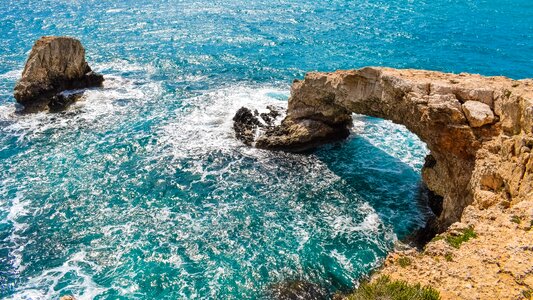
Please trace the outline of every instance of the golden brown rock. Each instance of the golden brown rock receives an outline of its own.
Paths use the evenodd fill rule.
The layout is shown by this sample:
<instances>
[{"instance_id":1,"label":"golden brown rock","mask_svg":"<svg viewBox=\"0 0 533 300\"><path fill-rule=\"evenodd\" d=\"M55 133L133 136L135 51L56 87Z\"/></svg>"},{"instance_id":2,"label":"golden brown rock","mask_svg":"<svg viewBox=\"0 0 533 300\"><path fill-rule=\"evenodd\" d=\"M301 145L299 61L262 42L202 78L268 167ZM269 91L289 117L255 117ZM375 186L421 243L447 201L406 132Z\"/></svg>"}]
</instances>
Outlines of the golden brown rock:
<instances>
[{"instance_id":1,"label":"golden brown rock","mask_svg":"<svg viewBox=\"0 0 533 300\"><path fill-rule=\"evenodd\" d=\"M436 223L442 237L428 243L423 251L401 250L391 253L376 276L387 275L393 278L432 286L440 290L443 299L524 299L533 289L533 79L513 80L503 77L486 77L470 74L450 74L419 70L399 70L387 68L366 68L358 70L307 74L303 81L294 81L286 118L278 129L274 129L257 139L256 146L272 149L291 149L296 142L299 150L325 140L323 128L315 139L313 133L316 127L345 129L350 124L351 112L383 118L404 125L426 143L431 152L422 171L423 180L435 194L443 196L442 210ZM465 229L473 230L475 237L457 243ZM412 263L403 267L396 261L401 257L408 257ZM314 128L307 126L311 121Z\"/></svg>"},{"instance_id":2,"label":"golden brown rock","mask_svg":"<svg viewBox=\"0 0 533 300\"><path fill-rule=\"evenodd\" d=\"M357 113L386 119L404 125L426 143L431 152L432 164L426 164L422 172L424 180L430 190L443 197L442 211L438 217L436 230L440 232L459 219L464 208L473 202L475 194L486 206L498 202L492 194L504 195L508 194L514 199L532 196L531 179L531 168L527 168L531 149L530 139L533 126L533 85L531 80L516 81L503 77L487 77L471 74L451 74L420 70L402 70L387 68L368 67L359 70L341 71L330 73L308 73L302 81L297 80L293 84L286 117L281 126L268 131L255 141L255 147L278 150L302 151L333 140L345 138L347 129L351 123L351 113ZM488 160L497 166L486 167L483 158L476 159L481 153L492 158ZM513 139L506 148L496 149L508 138ZM506 173L501 175L490 174L491 170Z\"/></svg>"},{"instance_id":3,"label":"golden brown rock","mask_svg":"<svg viewBox=\"0 0 533 300\"><path fill-rule=\"evenodd\" d=\"M89 87L100 86L103 81L103 76L93 72L85 60L85 50L78 39L67 37L57 37L47 36L38 40L33 47L25 66L22 77L15 87L14 96L18 103L23 104L27 111L36 111L46 109L50 106L56 108L65 102L57 103L53 103L56 98L57 94L65 90L76 89L81 89Z\"/></svg>"}]
</instances>

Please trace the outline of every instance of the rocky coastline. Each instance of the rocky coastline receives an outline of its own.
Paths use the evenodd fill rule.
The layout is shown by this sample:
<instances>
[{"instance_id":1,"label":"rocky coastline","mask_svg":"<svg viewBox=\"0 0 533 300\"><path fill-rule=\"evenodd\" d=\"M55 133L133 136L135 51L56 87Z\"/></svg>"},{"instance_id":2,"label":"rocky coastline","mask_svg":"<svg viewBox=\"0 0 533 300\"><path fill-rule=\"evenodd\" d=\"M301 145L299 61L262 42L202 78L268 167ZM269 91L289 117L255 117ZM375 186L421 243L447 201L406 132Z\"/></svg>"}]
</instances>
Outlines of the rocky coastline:
<instances>
[{"instance_id":1,"label":"rocky coastline","mask_svg":"<svg viewBox=\"0 0 533 300\"><path fill-rule=\"evenodd\" d=\"M395 279L432 286L439 290L443 299L521 299L533 296L533 79L515 80L503 77L488 77L472 74L451 74L421 70L368 67L363 69L325 73L308 73L303 80L294 80L286 114L281 123L276 120L285 114L280 108L270 107L265 114L242 107L233 118L236 137L248 145L263 149L296 152L305 152L323 144L343 140L349 136L353 113L383 118L405 126L427 144L430 151L422 170L422 178L428 189L429 205L434 214L418 237L426 244L421 250L400 245L385 261L383 267L373 275L374 280L383 274ZM102 75L93 72L85 59L85 50L79 40L67 37L43 37L34 44L14 93L15 100L24 107L22 113L63 110L83 96L83 89L102 86L104 79ZM298 297L298 289L318 295L324 294L320 289L300 281L276 287L278 294Z\"/></svg>"},{"instance_id":2,"label":"rocky coastline","mask_svg":"<svg viewBox=\"0 0 533 300\"><path fill-rule=\"evenodd\" d=\"M247 130L255 133L248 136L247 144L264 149L297 152L306 151L325 143L344 139L348 136L352 112L382 118L404 125L426 143L430 151L422 171L422 177L431 194L430 206L435 216L428 221L423 235L426 242L436 235L422 250L401 247L388 257L383 267L374 277L384 274L396 279L432 285L440 291L443 299L524 299L533 292L533 79L515 80L503 77L488 77L472 74L451 74L421 70L368 67L363 69L328 73L311 73L293 83L286 116L280 124L259 130L252 123Z\"/></svg>"}]
</instances>

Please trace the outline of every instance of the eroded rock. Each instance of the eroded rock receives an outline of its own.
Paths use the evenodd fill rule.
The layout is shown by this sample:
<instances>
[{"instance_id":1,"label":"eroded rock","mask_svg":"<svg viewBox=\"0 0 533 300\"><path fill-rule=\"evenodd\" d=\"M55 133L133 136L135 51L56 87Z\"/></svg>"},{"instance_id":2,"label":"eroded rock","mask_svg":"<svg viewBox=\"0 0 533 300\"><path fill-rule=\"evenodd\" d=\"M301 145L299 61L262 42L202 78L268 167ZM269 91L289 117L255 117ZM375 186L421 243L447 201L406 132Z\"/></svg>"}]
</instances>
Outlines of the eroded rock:
<instances>
[{"instance_id":1,"label":"eroded rock","mask_svg":"<svg viewBox=\"0 0 533 300\"><path fill-rule=\"evenodd\" d=\"M256 135L252 144L259 148L290 151L305 151L319 145L348 137L353 113L362 114L385 119L404 125L426 143L431 152L422 171L423 180L428 187L440 199L433 231L441 232L460 219L464 208L474 202L474 195L478 195L485 204L499 203L486 192L476 192L490 187L498 190L489 192L510 203L533 197L533 173L530 142L533 128L533 80L516 81L503 77L487 77L471 74L451 74L420 70L402 70L387 68L368 67L359 70L341 71L330 73L308 73L303 80L295 80L292 86L286 117L279 126L270 127L261 134ZM497 168L500 177L490 179L483 177L487 168ZM501 150L497 145L505 145ZM506 141L513 135L512 141Z\"/></svg>"},{"instance_id":2,"label":"eroded rock","mask_svg":"<svg viewBox=\"0 0 533 300\"><path fill-rule=\"evenodd\" d=\"M71 97L66 98L58 94L66 90L70 90L101 86L104 80L103 76L92 71L85 59L85 50L79 40L68 37L58 37L48 36L40 39L34 44L22 74L22 77L15 87L14 92L14 96L17 102L23 105L25 112L31 112L45 110L51 108L63 107L65 103L75 99Z\"/></svg>"},{"instance_id":3,"label":"eroded rock","mask_svg":"<svg viewBox=\"0 0 533 300\"><path fill-rule=\"evenodd\" d=\"M238 110L233 118L234 124L233 126L237 139L250 146L254 144L256 137L260 133L260 129L264 131L273 129L278 117L282 116L281 108L273 106L267 106L267 112L259 113L257 110L252 112L249 108L242 107Z\"/></svg>"},{"instance_id":4,"label":"eroded rock","mask_svg":"<svg viewBox=\"0 0 533 300\"><path fill-rule=\"evenodd\" d=\"M327 291L323 288L315 284L306 281L298 280L292 280L276 284L271 286L268 292L268 299L277 300L324 300L328 299L328 295Z\"/></svg>"},{"instance_id":5,"label":"eroded rock","mask_svg":"<svg viewBox=\"0 0 533 300\"><path fill-rule=\"evenodd\" d=\"M476 101L466 101L462 106L463 111L471 127L480 127L487 124L491 124L494 120L494 116L493 112L490 107L490 106L484 103Z\"/></svg>"}]
</instances>

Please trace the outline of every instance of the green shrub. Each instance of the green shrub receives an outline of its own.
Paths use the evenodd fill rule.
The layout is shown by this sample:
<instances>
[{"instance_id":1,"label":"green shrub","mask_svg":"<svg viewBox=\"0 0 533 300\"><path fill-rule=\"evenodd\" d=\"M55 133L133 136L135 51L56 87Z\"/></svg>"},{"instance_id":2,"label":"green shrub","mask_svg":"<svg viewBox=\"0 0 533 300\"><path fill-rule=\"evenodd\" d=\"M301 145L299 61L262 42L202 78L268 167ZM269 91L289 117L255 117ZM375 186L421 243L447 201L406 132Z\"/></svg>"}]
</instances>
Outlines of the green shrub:
<instances>
[{"instance_id":1,"label":"green shrub","mask_svg":"<svg viewBox=\"0 0 533 300\"><path fill-rule=\"evenodd\" d=\"M411 259L408 257L403 256L398 259L398 264L402 267L404 268L410 265L411 265Z\"/></svg>"},{"instance_id":2,"label":"green shrub","mask_svg":"<svg viewBox=\"0 0 533 300\"><path fill-rule=\"evenodd\" d=\"M451 253L446 253L444 257L445 257L445 260L449 262L453 261L453 257Z\"/></svg>"},{"instance_id":3,"label":"green shrub","mask_svg":"<svg viewBox=\"0 0 533 300\"><path fill-rule=\"evenodd\" d=\"M533 289L527 289L529 290L524 290L522 293L523 297L526 299L533 299Z\"/></svg>"},{"instance_id":4,"label":"green shrub","mask_svg":"<svg viewBox=\"0 0 533 300\"><path fill-rule=\"evenodd\" d=\"M452 236L450 235L445 238L446 242L450 245L455 248L460 248L461 244L473 238L475 238L478 236L472 227L470 227L463 230L462 233L456 236Z\"/></svg>"},{"instance_id":5,"label":"green shrub","mask_svg":"<svg viewBox=\"0 0 533 300\"><path fill-rule=\"evenodd\" d=\"M388 276L381 276L376 281L371 283L367 282L362 283L356 291L346 297L349 300L373 300L377 299L388 300L437 300L441 299L438 291L430 287L424 286L424 287L419 284L411 285L404 281L391 281Z\"/></svg>"},{"instance_id":6,"label":"green shrub","mask_svg":"<svg viewBox=\"0 0 533 300\"><path fill-rule=\"evenodd\" d=\"M519 217L515 215L512 216L510 221L514 223L519 224L521 223L521 221L520 217Z\"/></svg>"},{"instance_id":7,"label":"green shrub","mask_svg":"<svg viewBox=\"0 0 533 300\"><path fill-rule=\"evenodd\" d=\"M438 235L434 237L431 241L432 242L434 242L444 239L444 236L442 235Z\"/></svg>"}]
</instances>

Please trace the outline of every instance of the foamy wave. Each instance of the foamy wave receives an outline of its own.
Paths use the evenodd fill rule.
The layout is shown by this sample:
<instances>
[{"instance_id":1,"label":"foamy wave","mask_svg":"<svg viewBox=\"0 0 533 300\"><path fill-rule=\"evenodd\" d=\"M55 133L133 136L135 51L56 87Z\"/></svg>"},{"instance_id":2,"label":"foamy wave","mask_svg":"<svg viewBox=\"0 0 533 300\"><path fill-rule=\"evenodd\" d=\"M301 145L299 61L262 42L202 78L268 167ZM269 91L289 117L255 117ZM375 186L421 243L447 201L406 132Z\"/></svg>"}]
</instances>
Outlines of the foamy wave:
<instances>
[{"instance_id":1,"label":"foamy wave","mask_svg":"<svg viewBox=\"0 0 533 300\"><path fill-rule=\"evenodd\" d=\"M376 147L406 164L418 171L422 166L424 162L424 158L429 151L424 143L414 134L408 130L405 126L386 120L381 120L360 115L354 115L353 119L354 123L354 133L362 137Z\"/></svg>"},{"instance_id":2,"label":"foamy wave","mask_svg":"<svg viewBox=\"0 0 533 300\"><path fill-rule=\"evenodd\" d=\"M64 295L63 290L74 291L72 294L76 299L83 300L88 300L93 299L107 290L97 285L92 279L90 275L83 270L82 265L91 265L91 267L96 267L90 261L85 259L87 255L83 250L71 256L65 263L58 267L43 271L40 275L31 278L22 286L16 289L15 294L6 299L20 300L35 299L59 299L59 297ZM60 290L56 290L60 281L64 280L65 276L71 277L74 276L78 280L69 280L70 284L63 286Z\"/></svg>"},{"instance_id":3,"label":"foamy wave","mask_svg":"<svg viewBox=\"0 0 533 300\"><path fill-rule=\"evenodd\" d=\"M235 138L232 119L235 113L240 107L245 106L253 110L256 109L260 112L265 111L266 106L271 105L286 107L286 100L280 100L279 94L288 96L288 91L273 87L263 87L257 88L246 86L235 86L213 91L203 95L185 100L183 106L189 107L186 112L176 111L177 120L163 127L160 142L171 145L173 155L177 158L188 158L218 150L235 149L243 144Z\"/></svg>"},{"instance_id":4,"label":"foamy wave","mask_svg":"<svg viewBox=\"0 0 533 300\"><path fill-rule=\"evenodd\" d=\"M1 131L18 136L19 143L40 136L45 132L56 129L69 128L73 130L89 124L104 127L116 122L120 119L127 117L125 113L131 109L159 96L161 92L160 82L145 82L128 79L114 75L105 75L104 87L87 89L79 100L68 108L65 112L58 114L43 112L25 115L16 114L16 108L14 103L0 105L0 123L5 124Z\"/></svg>"},{"instance_id":5,"label":"foamy wave","mask_svg":"<svg viewBox=\"0 0 533 300\"><path fill-rule=\"evenodd\" d=\"M6 221L12 224L13 230L8 239L11 245L12 250L10 253L14 258L13 263L13 267L17 272L21 272L24 270L24 266L22 266L22 256L24 249L24 245L26 242L26 238L21 235L24 230L29 226L24 223L18 222L19 218L28 214L29 213L28 209L29 201L24 199L22 192L17 192L16 197L11 201L11 205L7 216Z\"/></svg>"},{"instance_id":6,"label":"foamy wave","mask_svg":"<svg viewBox=\"0 0 533 300\"><path fill-rule=\"evenodd\" d=\"M0 79L16 79L20 78L23 71L22 69L15 69L2 74L0 74Z\"/></svg>"}]
</instances>

